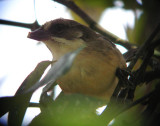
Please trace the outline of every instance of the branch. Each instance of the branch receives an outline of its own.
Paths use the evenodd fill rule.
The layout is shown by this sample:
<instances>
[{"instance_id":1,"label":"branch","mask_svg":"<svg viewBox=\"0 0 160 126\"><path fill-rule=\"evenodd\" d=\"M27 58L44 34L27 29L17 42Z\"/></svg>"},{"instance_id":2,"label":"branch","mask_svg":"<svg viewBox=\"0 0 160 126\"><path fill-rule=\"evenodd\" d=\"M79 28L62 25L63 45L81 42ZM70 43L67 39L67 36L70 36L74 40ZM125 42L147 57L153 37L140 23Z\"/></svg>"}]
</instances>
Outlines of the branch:
<instances>
[{"instance_id":1,"label":"branch","mask_svg":"<svg viewBox=\"0 0 160 126\"><path fill-rule=\"evenodd\" d=\"M124 54L126 60L128 60L133 59L127 70L128 71L130 71L133 67L137 61L142 55L143 61L141 65L138 70L135 71L133 75L129 79L129 83L130 81L133 85L134 84L133 88L129 88L129 84L126 88L130 89L126 92L127 90L121 91L123 95L123 92L125 93L123 96L123 99L128 93L127 100L132 100L134 97L134 93L137 85L146 80L147 81L150 81L154 79L158 78L159 73L151 73L156 77L153 77L147 80L148 79L146 79L147 75L144 76L146 69L148 65L153 59L150 58L153 56L154 50L159 44L159 39L155 41L151 42L157 34L159 32L160 28L160 23L157 28L155 30L151 35L147 41L137 50L138 49L133 49L129 50L126 54ZM116 87L115 92L118 92L118 94L123 86L127 81L119 81L117 88ZM137 55L134 55L135 54ZM114 94L113 95L114 97Z\"/></svg>"},{"instance_id":2,"label":"branch","mask_svg":"<svg viewBox=\"0 0 160 126\"><path fill-rule=\"evenodd\" d=\"M142 54L148 49L149 49L150 46L152 41L156 35L157 35L160 30L160 22L154 31L146 41L147 42L143 43L143 45L139 48L135 57L130 64L128 68L128 70L132 70L137 61Z\"/></svg>"},{"instance_id":3,"label":"branch","mask_svg":"<svg viewBox=\"0 0 160 126\"><path fill-rule=\"evenodd\" d=\"M80 16L82 20L83 20L88 24L90 28L94 30L103 35L112 41L117 44L119 44L123 46L128 49L131 49L135 46L131 44L130 43L119 38L108 31L104 29L99 25L88 15L73 2L74 1L68 0L52 0L54 1L64 5L69 8L79 16Z\"/></svg>"},{"instance_id":4,"label":"branch","mask_svg":"<svg viewBox=\"0 0 160 126\"><path fill-rule=\"evenodd\" d=\"M29 106L27 107L35 107L40 108L40 104L38 103L31 103L33 102L29 103Z\"/></svg>"},{"instance_id":5,"label":"branch","mask_svg":"<svg viewBox=\"0 0 160 126\"><path fill-rule=\"evenodd\" d=\"M134 48L127 51L127 52L123 54L124 59L125 57L126 62L132 61L135 56L138 49L139 48Z\"/></svg>"},{"instance_id":6,"label":"branch","mask_svg":"<svg viewBox=\"0 0 160 126\"><path fill-rule=\"evenodd\" d=\"M37 19L34 23L30 24L24 23L11 21L0 19L0 24L8 25L21 27L28 28L32 30L34 30L40 27L40 26L37 21Z\"/></svg>"},{"instance_id":7,"label":"branch","mask_svg":"<svg viewBox=\"0 0 160 126\"><path fill-rule=\"evenodd\" d=\"M146 72L144 75L142 82L146 82L147 83L153 80L158 79L160 78L159 74L160 76L160 70L156 70L154 71Z\"/></svg>"},{"instance_id":8,"label":"branch","mask_svg":"<svg viewBox=\"0 0 160 126\"><path fill-rule=\"evenodd\" d=\"M152 45L154 48L160 45L160 39L153 41Z\"/></svg>"},{"instance_id":9,"label":"branch","mask_svg":"<svg viewBox=\"0 0 160 126\"><path fill-rule=\"evenodd\" d=\"M141 103L145 101L143 100L145 100L153 95L154 91L151 91L151 92L142 97L138 99L132 103L130 104L125 108L124 109L122 112L131 108L135 106L136 105L140 104Z\"/></svg>"},{"instance_id":10,"label":"branch","mask_svg":"<svg viewBox=\"0 0 160 126\"><path fill-rule=\"evenodd\" d=\"M138 70L135 71L132 78L131 76L129 80L134 84L134 88L133 89L129 89L127 99L129 100L133 100L135 91L136 90L136 86L140 84L142 81L143 76L144 78L144 74L151 58L152 57L154 52L154 48L151 47L146 53L144 56L144 57L143 61L141 65L138 69Z\"/></svg>"},{"instance_id":11,"label":"branch","mask_svg":"<svg viewBox=\"0 0 160 126\"><path fill-rule=\"evenodd\" d=\"M150 98L149 98L147 107L146 108L143 112L142 114L143 118L142 122L144 125L145 126L159 126L160 122L159 124L159 120L160 110L159 112L160 104L160 83L157 83L156 88L155 86L155 90Z\"/></svg>"},{"instance_id":12,"label":"branch","mask_svg":"<svg viewBox=\"0 0 160 126\"><path fill-rule=\"evenodd\" d=\"M133 102L125 105L126 104L119 104L119 103L118 101L118 105L117 107L117 102L113 102L115 101L109 103L107 107L104 111L100 116L101 119L106 122L107 125L113 118L115 118L122 113L135 106L136 105L137 105L143 102L147 99L151 97L155 91L156 90L152 91L144 96Z\"/></svg>"}]
</instances>

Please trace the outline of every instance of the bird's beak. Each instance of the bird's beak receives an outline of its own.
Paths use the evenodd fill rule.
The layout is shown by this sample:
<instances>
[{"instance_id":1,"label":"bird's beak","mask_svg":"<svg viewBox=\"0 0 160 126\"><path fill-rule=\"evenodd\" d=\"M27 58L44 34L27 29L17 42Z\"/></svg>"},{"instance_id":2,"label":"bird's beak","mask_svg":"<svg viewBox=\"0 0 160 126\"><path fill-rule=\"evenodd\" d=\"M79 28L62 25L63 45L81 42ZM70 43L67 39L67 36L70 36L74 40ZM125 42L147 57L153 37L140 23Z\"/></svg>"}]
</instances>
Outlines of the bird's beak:
<instances>
[{"instance_id":1,"label":"bird's beak","mask_svg":"<svg viewBox=\"0 0 160 126\"><path fill-rule=\"evenodd\" d=\"M27 37L32 39L40 41L47 40L49 39L49 33L45 32L43 29L39 28L31 32L29 32Z\"/></svg>"}]
</instances>

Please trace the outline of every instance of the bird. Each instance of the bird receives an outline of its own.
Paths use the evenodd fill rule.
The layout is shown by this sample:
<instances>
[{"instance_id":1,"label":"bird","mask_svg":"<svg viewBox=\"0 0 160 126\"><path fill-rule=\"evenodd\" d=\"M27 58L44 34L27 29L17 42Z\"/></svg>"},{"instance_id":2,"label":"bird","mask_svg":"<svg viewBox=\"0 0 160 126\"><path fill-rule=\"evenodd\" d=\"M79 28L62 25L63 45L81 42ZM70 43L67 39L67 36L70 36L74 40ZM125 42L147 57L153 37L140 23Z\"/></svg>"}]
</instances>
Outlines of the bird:
<instances>
[{"instance_id":1,"label":"bird","mask_svg":"<svg viewBox=\"0 0 160 126\"><path fill-rule=\"evenodd\" d=\"M72 66L68 72L57 80L58 85L60 86L64 94L81 94L94 97L105 100L109 101L115 89L118 82L118 78L116 75L116 71L118 68L125 69L126 67L126 62L121 52L117 49L115 44L110 40L102 35L96 32L90 28L70 19L59 18L47 22L34 31L29 32L27 37L34 40L41 41L46 45L52 54L53 60L58 61L64 54L74 51L80 47L85 46L75 58L73 62Z\"/></svg>"}]
</instances>

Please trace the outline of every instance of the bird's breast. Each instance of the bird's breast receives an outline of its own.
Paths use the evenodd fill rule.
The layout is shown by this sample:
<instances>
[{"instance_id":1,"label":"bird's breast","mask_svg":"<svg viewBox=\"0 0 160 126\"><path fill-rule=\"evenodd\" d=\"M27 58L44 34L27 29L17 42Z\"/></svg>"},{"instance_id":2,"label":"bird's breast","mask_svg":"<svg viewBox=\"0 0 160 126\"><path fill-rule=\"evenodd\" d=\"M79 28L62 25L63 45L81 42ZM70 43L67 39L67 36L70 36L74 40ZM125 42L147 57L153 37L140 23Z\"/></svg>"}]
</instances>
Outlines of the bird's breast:
<instances>
[{"instance_id":1,"label":"bird's breast","mask_svg":"<svg viewBox=\"0 0 160 126\"><path fill-rule=\"evenodd\" d=\"M95 96L107 99L111 96L114 90L118 80L117 81L117 77L115 75L116 70L118 66L118 61L115 62L115 57L113 56L106 57L105 55L102 55L102 53L93 52L89 53L85 53L85 51L82 51L75 59L71 68L70 71L59 79L58 82L60 86L65 93L79 93L88 95Z\"/></svg>"}]
</instances>

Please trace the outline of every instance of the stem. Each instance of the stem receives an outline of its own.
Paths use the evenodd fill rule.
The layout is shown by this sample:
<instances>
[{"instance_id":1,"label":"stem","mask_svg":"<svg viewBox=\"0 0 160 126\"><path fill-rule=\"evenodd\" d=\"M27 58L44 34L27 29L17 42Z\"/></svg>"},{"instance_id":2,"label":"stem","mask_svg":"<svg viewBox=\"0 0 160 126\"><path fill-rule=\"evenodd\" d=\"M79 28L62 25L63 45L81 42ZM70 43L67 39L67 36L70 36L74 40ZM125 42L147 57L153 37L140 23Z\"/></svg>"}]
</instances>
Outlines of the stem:
<instances>
[{"instance_id":1,"label":"stem","mask_svg":"<svg viewBox=\"0 0 160 126\"><path fill-rule=\"evenodd\" d=\"M68 0L52 0L54 1L64 5L69 8L79 16L80 16L82 20L83 20L88 24L90 28L96 31L112 41L117 44L119 44L123 46L128 49L134 48L133 47L133 45L127 41L121 39L115 35L104 29L99 25L88 15L73 2L74 1Z\"/></svg>"},{"instance_id":2,"label":"stem","mask_svg":"<svg viewBox=\"0 0 160 126\"><path fill-rule=\"evenodd\" d=\"M143 42L143 44L139 49L137 52L136 56L135 57L132 61L128 67L128 70L132 70L134 66L139 58L146 50L147 49L148 49L151 43L151 42L158 33L160 30L160 22L154 31L150 36L144 44Z\"/></svg>"}]
</instances>

